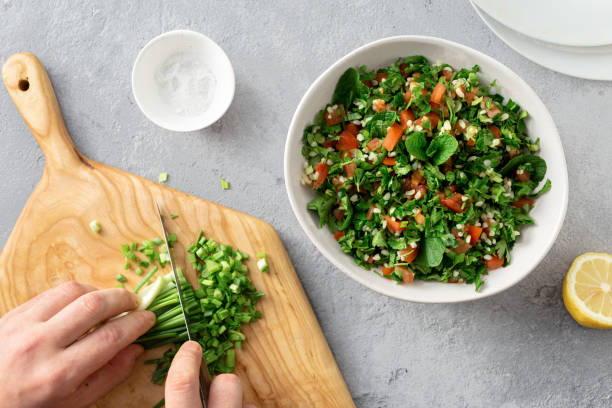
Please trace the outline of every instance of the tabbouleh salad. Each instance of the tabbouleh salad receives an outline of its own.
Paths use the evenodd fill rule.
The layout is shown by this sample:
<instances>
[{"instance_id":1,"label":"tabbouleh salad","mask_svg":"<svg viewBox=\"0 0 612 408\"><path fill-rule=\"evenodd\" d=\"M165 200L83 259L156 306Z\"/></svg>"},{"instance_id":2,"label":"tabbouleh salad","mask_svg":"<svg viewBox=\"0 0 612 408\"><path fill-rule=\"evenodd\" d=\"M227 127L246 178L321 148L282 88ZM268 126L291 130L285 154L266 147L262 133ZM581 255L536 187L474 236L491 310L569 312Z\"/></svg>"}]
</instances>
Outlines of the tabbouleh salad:
<instances>
[{"instance_id":1,"label":"tabbouleh salad","mask_svg":"<svg viewBox=\"0 0 612 408\"><path fill-rule=\"evenodd\" d=\"M510 253L523 225L535 223L529 214L536 198L552 187L549 179L538 192L534 191L546 175L546 162L538 156L539 140L533 141L527 136L524 119L529 115L510 99L504 104L503 96L492 92L495 82L487 86L480 82L477 65L470 69L456 70L447 64L431 64L422 55L398 59L394 64L382 69L368 71L366 67L350 68L339 78L330 104L320 111L314 123L304 129L302 153L305 161L301 184L312 186L318 196L308 204L308 209L317 212L321 225L329 228L344 253L351 255L358 264L396 282L411 282L415 279L473 283L478 291L483 283L483 275L510 263Z\"/></svg>"}]
</instances>

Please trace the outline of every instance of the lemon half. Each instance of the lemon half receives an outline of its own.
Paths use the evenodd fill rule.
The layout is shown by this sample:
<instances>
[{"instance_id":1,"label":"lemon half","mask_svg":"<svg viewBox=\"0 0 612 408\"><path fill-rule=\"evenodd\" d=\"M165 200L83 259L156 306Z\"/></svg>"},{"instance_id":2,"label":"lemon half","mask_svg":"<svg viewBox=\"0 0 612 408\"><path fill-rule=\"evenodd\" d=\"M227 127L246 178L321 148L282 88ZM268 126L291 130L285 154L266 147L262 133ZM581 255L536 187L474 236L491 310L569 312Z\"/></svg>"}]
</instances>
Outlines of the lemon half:
<instances>
[{"instance_id":1,"label":"lemon half","mask_svg":"<svg viewBox=\"0 0 612 408\"><path fill-rule=\"evenodd\" d=\"M585 253L574 260L565 278L563 288L563 297L566 308L573 318L580 324L588 328L608 329L612 328L612 255L604 253Z\"/></svg>"}]
</instances>

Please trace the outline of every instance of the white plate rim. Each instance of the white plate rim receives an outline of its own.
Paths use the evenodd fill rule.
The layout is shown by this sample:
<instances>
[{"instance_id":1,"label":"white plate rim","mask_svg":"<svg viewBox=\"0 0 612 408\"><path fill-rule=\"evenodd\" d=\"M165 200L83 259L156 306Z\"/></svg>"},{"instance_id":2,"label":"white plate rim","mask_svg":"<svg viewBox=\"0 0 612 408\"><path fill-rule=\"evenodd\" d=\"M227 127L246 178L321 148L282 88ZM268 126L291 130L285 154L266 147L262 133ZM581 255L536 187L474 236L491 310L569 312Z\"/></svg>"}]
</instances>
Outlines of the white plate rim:
<instances>
[{"instance_id":1,"label":"white plate rim","mask_svg":"<svg viewBox=\"0 0 612 408\"><path fill-rule=\"evenodd\" d=\"M513 30L486 13L485 11L480 9L474 1L470 0L472 6L480 18L491 31L509 47L520 55L541 66L559 73L569 76L591 80L605 81L612 80L612 69L607 74L602 70L590 70L587 68L598 66L593 60L587 63L584 57L589 53L582 53L579 55L571 52L588 51L595 51L600 47L563 47L533 39L531 42L539 45L549 52L555 53L561 58L566 59L571 58L575 61L585 61L584 67L588 69L579 72L568 69L566 64L560 61L558 63L552 62L548 59L544 60L543 54L538 55L527 51L523 45L525 41L529 41L529 38L520 33ZM608 54L612 60L612 50L610 50Z\"/></svg>"},{"instance_id":2,"label":"white plate rim","mask_svg":"<svg viewBox=\"0 0 612 408\"><path fill-rule=\"evenodd\" d=\"M567 15L572 15L574 19L581 14L581 10L589 9L589 5L581 5L584 7L574 7L571 1L556 0L553 7L548 7L553 2L538 0L526 2L529 5L517 4L513 1L495 0L470 0L471 2L476 3L480 9L499 22L510 29L527 37L551 44L574 47L594 47L612 44L612 30L605 27L606 35L600 36L600 40L581 36L580 32L573 31L573 35L578 35L578 38L565 36L565 31L555 28L563 25L556 23L550 27L553 29L548 34L546 31L531 27L526 22L530 21L530 15L540 15L532 11L532 13L523 13L519 20L512 17L512 11L504 13L496 7L506 7L511 3L513 9L540 5L544 4L548 10L555 12L561 10L567 10ZM583 20L589 20L593 25L593 20L592 16L582 15ZM565 16L557 15L557 21L562 21ZM602 5L608 3L607 1L599 1ZM600 13L605 13L605 10L600 10ZM535 24L539 27L543 24ZM612 11L612 6L608 6ZM608 26L610 24L602 24ZM560 35L564 40L560 39Z\"/></svg>"}]
</instances>

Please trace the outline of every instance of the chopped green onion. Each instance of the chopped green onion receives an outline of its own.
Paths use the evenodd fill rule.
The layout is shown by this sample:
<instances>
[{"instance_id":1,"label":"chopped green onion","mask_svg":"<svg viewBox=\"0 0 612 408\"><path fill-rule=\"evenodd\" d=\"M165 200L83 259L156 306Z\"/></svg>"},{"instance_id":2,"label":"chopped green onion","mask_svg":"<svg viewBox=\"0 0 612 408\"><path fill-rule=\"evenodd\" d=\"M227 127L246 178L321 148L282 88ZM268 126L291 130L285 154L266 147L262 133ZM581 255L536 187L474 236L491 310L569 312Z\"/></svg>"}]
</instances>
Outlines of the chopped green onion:
<instances>
[{"instance_id":1,"label":"chopped green onion","mask_svg":"<svg viewBox=\"0 0 612 408\"><path fill-rule=\"evenodd\" d=\"M115 276L115 280L116 280L121 283L125 283L127 280L127 279L123 274L119 274Z\"/></svg>"},{"instance_id":2,"label":"chopped green onion","mask_svg":"<svg viewBox=\"0 0 612 408\"><path fill-rule=\"evenodd\" d=\"M139 267L138 266L135 270L135 272L137 275L141 275L143 274L143 270Z\"/></svg>"},{"instance_id":3,"label":"chopped green onion","mask_svg":"<svg viewBox=\"0 0 612 408\"><path fill-rule=\"evenodd\" d=\"M173 220L179 217L179 215L177 214L171 214L171 219L173 219Z\"/></svg>"},{"instance_id":4,"label":"chopped green onion","mask_svg":"<svg viewBox=\"0 0 612 408\"><path fill-rule=\"evenodd\" d=\"M256 254L256 258L260 259L265 258L266 258L266 253L264 252L257 252Z\"/></svg>"},{"instance_id":5,"label":"chopped green onion","mask_svg":"<svg viewBox=\"0 0 612 408\"><path fill-rule=\"evenodd\" d=\"M248 255L228 245L221 245L211 239L206 239L201 231L196 240L187 250L187 258L198 273L199 288L195 290L178 269L184 305L191 332L195 340L202 344L203 354L211 374L233 372L235 365L235 348L241 348L246 337L240 331L242 325L259 319L262 315L255 307L256 302L263 294L254 287L248 276L248 268L243 262L247 259ZM145 287L139 295L147 299L147 304L143 300L141 305L156 314L156 324L136 341L147 349L174 343L177 349L187 338L185 326L175 286L171 274L167 274ZM157 384L162 384L175 351L168 350L161 359L148 361L147 364L157 364L151 381ZM168 253L161 248L157 261L163 260ZM150 271L136 289L142 288L151 273ZM168 236L169 245L176 240L176 234L172 237ZM165 282L166 277L170 277L169 281Z\"/></svg>"},{"instance_id":6,"label":"chopped green onion","mask_svg":"<svg viewBox=\"0 0 612 408\"><path fill-rule=\"evenodd\" d=\"M257 261L257 265L258 269L262 272L268 272L269 270L269 266L267 261L266 258L262 258Z\"/></svg>"},{"instance_id":7,"label":"chopped green onion","mask_svg":"<svg viewBox=\"0 0 612 408\"><path fill-rule=\"evenodd\" d=\"M92 220L89 225L92 232L97 233L101 230L101 227L98 221L96 220Z\"/></svg>"},{"instance_id":8,"label":"chopped green onion","mask_svg":"<svg viewBox=\"0 0 612 408\"><path fill-rule=\"evenodd\" d=\"M159 172L158 179L159 183L165 183L168 179L168 173L166 172L161 172L160 174Z\"/></svg>"},{"instance_id":9,"label":"chopped green onion","mask_svg":"<svg viewBox=\"0 0 612 408\"><path fill-rule=\"evenodd\" d=\"M124 269L126 270L131 269L131 265L129 261L126 261L125 266L124 264Z\"/></svg>"},{"instance_id":10,"label":"chopped green onion","mask_svg":"<svg viewBox=\"0 0 612 408\"><path fill-rule=\"evenodd\" d=\"M134 290L134 293L138 293L142 286L146 284L157 271L159 267L155 266L145 275L145 276L138 284Z\"/></svg>"},{"instance_id":11,"label":"chopped green onion","mask_svg":"<svg viewBox=\"0 0 612 408\"><path fill-rule=\"evenodd\" d=\"M221 185L223 190L225 190L229 189L230 185L229 186L229 182L222 178L221 179Z\"/></svg>"}]
</instances>

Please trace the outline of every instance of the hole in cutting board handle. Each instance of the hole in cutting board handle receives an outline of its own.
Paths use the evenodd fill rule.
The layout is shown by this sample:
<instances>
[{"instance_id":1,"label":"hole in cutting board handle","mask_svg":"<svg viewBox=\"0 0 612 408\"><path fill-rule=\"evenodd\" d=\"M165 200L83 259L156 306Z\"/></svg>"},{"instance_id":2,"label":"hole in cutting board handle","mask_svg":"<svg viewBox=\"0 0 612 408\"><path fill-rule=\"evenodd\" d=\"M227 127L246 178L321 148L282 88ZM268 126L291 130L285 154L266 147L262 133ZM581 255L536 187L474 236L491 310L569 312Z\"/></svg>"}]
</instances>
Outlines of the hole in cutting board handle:
<instances>
[{"instance_id":1,"label":"hole in cutting board handle","mask_svg":"<svg viewBox=\"0 0 612 408\"><path fill-rule=\"evenodd\" d=\"M30 85L28 79L22 79L18 81L18 86L21 91L26 91L28 90Z\"/></svg>"}]
</instances>

